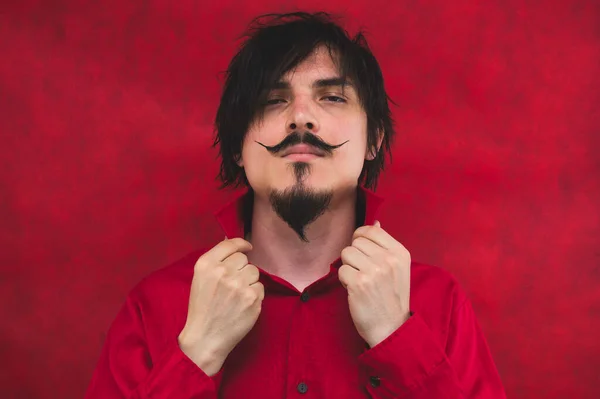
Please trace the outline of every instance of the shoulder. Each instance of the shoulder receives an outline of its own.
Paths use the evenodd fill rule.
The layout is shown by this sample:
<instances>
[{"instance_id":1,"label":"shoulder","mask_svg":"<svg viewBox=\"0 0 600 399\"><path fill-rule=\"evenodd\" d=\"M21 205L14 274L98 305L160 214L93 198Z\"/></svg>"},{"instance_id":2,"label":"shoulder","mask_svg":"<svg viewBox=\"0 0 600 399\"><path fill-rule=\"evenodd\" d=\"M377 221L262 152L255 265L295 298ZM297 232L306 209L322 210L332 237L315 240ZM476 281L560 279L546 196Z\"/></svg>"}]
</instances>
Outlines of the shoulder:
<instances>
[{"instance_id":1,"label":"shoulder","mask_svg":"<svg viewBox=\"0 0 600 399\"><path fill-rule=\"evenodd\" d=\"M197 249L149 274L140 281L130 292L130 299L141 302L156 301L163 301L182 296L186 298L189 294L190 286L193 277L194 267L197 261L208 249Z\"/></svg>"},{"instance_id":2,"label":"shoulder","mask_svg":"<svg viewBox=\"0 0 600 399\"><path fill-rule=\"evenodd\" d=\"M130 333L132 328L136 328L143 333L150 352L154 356L164 350L165 344L172 341L182 329L186 319L189 301L189 296L195 263L205 251L197 249L149 274L136 284L129 293L121 311L112 325L111 333L120 336Z\"/></svg>"},{"instance_id":3,"label":"shoulder","mask_svg":"<svg viewBox=\"0 0 600 399\"><path fill-rule=\"evenodd\" d=\"M435 326L437 329L446 330L450 321L457 309L461 307L468 299L465 292L457 278L448 271L441 267L414 261L411 264L411 289L410 298L412 310L420 313L430 326Z\"/></svg>"},{"instance_id":4,"label":"shoulder","mask_svg":"<svg viewBox=\"0 0 600 399\"><path fill-rule=\"evenodd\" d=\"M453 274L447 270L439 266L424 263L416 261L411 261L411 286L419 290L436 291L441 293L441 295L458 294L462 293L461 287L459 282Z\"/></svg>"}]
</instances>

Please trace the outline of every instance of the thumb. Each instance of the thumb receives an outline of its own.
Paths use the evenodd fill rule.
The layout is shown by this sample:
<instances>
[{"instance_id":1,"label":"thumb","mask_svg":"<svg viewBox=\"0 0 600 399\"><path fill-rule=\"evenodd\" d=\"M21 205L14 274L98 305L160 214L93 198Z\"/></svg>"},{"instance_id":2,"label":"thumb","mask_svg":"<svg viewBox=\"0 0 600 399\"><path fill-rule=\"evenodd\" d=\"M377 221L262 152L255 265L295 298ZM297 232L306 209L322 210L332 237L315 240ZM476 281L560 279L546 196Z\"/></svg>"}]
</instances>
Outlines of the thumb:
<instances>
[{"instance_id":1,"label":"thumb","mask_svg":"<svg viewBox=\"0 0 600 399\"><path fill-rule=\"evenodd\" d=\"M374 224L375 226L380 227L381 227L381 225L379 221L377 219Z\"/></svg>"}]
</instances>

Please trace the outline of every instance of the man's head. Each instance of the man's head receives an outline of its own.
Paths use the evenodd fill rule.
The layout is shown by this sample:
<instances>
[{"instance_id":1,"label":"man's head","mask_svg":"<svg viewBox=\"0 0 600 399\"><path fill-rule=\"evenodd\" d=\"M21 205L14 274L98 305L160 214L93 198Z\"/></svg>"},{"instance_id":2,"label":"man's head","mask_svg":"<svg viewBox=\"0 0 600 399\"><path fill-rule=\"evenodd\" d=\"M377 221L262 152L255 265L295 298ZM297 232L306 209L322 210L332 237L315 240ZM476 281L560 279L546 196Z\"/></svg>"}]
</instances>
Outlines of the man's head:
<instances>
[{"instance_id":1,"label":"man's head","mask_svg":"<svg viewBox=\"0 0 600 399\"><path fill-rule=\"evenodd\" d=\"M214 145L219 145L222 160L220 174L223 186L249 185L257 196L269 199L277 212L302 238L304 228L326 210L335 194L354 193L359 183L371 188L375 187L379 173L383 169L385 151L389 153L394 131L381 71L362 34L351 38L325 14L294 13L259 17L253 22L245 42L228 67L225 85L215 124L217 135Z\"/></svg>"}]
</instances>

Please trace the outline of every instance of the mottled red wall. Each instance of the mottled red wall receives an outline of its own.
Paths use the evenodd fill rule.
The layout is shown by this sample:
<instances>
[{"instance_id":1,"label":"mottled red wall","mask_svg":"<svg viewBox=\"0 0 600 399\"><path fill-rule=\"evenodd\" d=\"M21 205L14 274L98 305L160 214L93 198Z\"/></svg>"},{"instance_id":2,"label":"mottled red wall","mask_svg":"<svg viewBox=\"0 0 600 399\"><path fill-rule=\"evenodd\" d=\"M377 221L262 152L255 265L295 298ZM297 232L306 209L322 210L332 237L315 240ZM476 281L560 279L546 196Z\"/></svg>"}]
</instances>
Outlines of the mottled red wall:
<instances>
[{"instance_id":1,"label":"mottled red wall","mask_svg":"<svg viewBox=\"0 0 600 399\"><path fill-rule=\"evenodd\" d=\"M143 276L199 246L222 238L210 213L230 194L216 192L216 154L211 148L211 122L219 97L218 72L224 69L245 23L257 13L295 9L299 2L262 1L260 5L242 5L232 1L49 1L44 2L4 1L0 7L0 370L1 398L80 398L87 385L106 331L129 289ZM329 1L326 9L347 14L351 29L365 25L385 74L387 87L399 106L394 112L400 132L393 163L381 183L380 192L388 198L382 224L413 252L413 259L446 267L458 277L470 295L511 398L600 398L600 298L600 112L600 6L598 2L416 1ZM310 1L310 10L324 1Z\"/></svg>"}]
</instances>

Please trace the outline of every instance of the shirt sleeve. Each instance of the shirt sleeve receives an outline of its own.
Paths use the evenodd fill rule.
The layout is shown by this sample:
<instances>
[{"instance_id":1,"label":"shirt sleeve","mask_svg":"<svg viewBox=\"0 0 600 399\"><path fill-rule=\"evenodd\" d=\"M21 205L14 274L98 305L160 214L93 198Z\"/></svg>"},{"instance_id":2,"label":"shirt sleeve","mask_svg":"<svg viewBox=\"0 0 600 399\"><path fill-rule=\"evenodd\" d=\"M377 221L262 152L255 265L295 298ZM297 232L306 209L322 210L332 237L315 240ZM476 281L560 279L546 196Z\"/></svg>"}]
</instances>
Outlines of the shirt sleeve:
<instances>
[{"instance_id":1,"label":"shirt sleeve","mask_svg":"<svg viewBox=\"0 0 600 399\"><path fill-rule=\"evenodd\" d=\"M111 326L90 384L86 393L85 399L165 399L170 398L193 399L216 399L218 390L222 376L223 370L211 377L207 375L180 350L176 337L166 345L162 353L154 359L150 354L140 310L130 295Z\"/></svg>"},{"instance_id":2,"label":"shirt sleeve","mask_svg":"<svg viewBox=\"0 0 600 399\"><path fill-rule=\"evenodd\" d=\"M453 317L450 323L447 342L444 349L419 313L415 313L398 329L378 345L364 352L359 359L370 377L366 387L373 399L390 399L394 398L413 399L437 398L458 399L506 399L505 392L485 339L476 318L470 302L466 299L453 313Z\"/></svg>"}]
</instances>

